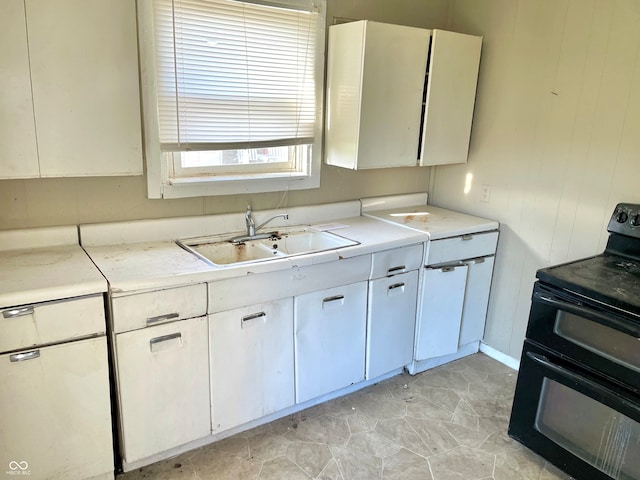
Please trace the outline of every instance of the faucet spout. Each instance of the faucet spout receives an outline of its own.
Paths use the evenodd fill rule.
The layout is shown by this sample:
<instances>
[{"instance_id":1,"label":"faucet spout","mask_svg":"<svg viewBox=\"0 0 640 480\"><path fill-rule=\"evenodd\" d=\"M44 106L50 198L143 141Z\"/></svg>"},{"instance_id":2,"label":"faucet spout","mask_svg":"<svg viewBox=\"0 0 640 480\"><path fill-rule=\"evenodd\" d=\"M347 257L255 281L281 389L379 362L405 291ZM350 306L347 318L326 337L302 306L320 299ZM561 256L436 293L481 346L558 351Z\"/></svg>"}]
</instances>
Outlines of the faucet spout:
<instances>
[{"instance_id":1,"label":"faucet spout","mask_svg":"<svg viewBox=\"0 0 640 480\"><path fill-rule=\"evenodd\" d=\"M286 220L288 220L288 214L279 214L270 218L262 223L257 227L254 229L257 231L273 220L277 218L282 218Z\"/></svg>"},{"instance_id":2,"label":"faucet spout","mask_svg":"<svg viewBox=\"0 0 640 480\"><path fill-rule=\"evenodd\" d=\"M272 217L268 219L256 227L255 221L252 214L252 205L247 205L245 214L246 232L246 236L236 237L230 240L235 242L251 240L259 238L268 238L269 235L262 236L256 233L258 231L267 224L273 220L277 218L283 218L288 221L288 214L279 214Z\"/></svg>"}]
</instances>

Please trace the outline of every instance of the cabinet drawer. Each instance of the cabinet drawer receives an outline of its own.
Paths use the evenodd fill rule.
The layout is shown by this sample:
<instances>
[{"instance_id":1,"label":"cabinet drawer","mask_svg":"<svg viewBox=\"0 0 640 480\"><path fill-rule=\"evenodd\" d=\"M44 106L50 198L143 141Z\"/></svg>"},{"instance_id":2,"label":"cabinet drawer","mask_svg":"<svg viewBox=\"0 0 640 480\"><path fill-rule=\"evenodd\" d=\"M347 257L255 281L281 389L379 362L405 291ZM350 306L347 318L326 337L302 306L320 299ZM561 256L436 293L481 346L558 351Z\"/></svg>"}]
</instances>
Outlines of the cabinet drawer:
<instances>
[{"instance_id":1,"label":"cabinet drawer","mask_svg":"<svg viewBox=\"0 0 640 480\"><path fill-rule=\"evenodd\" d=\"M377 278L404 273L409 271L418 269L422 265L423 253L423 244L419 244L375 253L372 256L372 266L370 278Z\"/></svg>"},{"instance_id":2,"label":"cabinet drawer","mask_svg":"<svg viewBox=\"0 0 640 480\"><path fill-rule=\"evenodd\" d=\"M206 284L197 284L188 286L156 291L115 298L112 301L113 328L116 333L133 330L156 324L177 320L201 316L206 314L207 306L207 295Z\"/></svg>"},{"instance_id":3,"label":"cabinet drawer","mask_svg":"<svg viewBox=\"0 0 640 480\"><path fill-rule=\"evenodd\" d=\"M68 300L56 301L17 306L3 309L0 314L0 352L26 348L33 346L54 343L98 333L104 333L106 328L103 299L102 295L94 295Z\"/></svg>"},{"instance_id":4,"label":"cabinet drawer","mask_svg":"<svg viewBox=\"0 0 640 480\"><path fill-rule=\"evenodd\" d=\"M427 265L435 265L451 261L469 259L482 256L491 255L495 253L498 239L498 231L494 232L471 234L454 237L445 239L430 241L428 245Z\"/></svg>"}]
</instances>

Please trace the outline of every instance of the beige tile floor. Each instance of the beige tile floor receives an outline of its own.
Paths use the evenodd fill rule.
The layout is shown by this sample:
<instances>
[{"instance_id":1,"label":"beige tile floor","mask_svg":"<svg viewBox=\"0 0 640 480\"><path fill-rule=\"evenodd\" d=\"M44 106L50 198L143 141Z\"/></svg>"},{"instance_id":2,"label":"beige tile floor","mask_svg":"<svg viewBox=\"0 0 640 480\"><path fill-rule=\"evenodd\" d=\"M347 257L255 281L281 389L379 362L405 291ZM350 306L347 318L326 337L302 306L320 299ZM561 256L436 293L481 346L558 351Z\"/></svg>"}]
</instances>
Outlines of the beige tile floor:
<instances>
[{"instance_id":1,"label":"beige tile floor","mask_svg":"<svg viewBox=\"0 0 640 480\"><path fill-rule=\"evenodd\" d=\"M181 480L186 479L219 480L309 480L376 480L549 480L570 478L510 438L506 434L517 373L483 354L476 354L415 376L400 375L352 394L303 411L210 445L120 476L117 480Z\"/></svg>"}]
</instances>

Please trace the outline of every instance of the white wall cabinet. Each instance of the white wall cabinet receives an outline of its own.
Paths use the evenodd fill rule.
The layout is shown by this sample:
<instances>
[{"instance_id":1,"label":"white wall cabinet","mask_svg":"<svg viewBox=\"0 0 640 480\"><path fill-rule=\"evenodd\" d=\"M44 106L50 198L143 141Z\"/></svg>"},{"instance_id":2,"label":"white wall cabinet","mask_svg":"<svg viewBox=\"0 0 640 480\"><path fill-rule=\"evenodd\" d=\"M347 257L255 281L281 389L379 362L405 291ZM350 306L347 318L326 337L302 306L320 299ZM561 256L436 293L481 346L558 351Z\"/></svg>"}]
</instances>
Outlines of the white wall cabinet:
<instances>
[{"instance_id":1,"label":"white wall cabinet","mask_svg":"<svg viewBox=\"0 0 640 480\"><path fill-rule=\"evenodd\" d=\"M114 471L112 448L111 417L106 337L102 337L54 345L21 352L0 355L0 407L3 413L0 431L0 468L27 478L50 479L64 479L113 478ZM11 468L11 462L17 462L20 466L15 469Z\"/></svg>"},{"instance_id":2,"label":"white wall cabinet","mask_svg":"<svg viewBox=\"0 0 640 480\"><path fill-rule=\"evenodd\" d=\"M466 163L471 129L482 38L463 34L365 21L360 21L331 26L329 30L327 74L327 118L325 135L327 164L352 169L362 169L455 163Z\"/></svg>"},{"instance_id":3,"label":"white wall cabinet","mask_svg":"<svg viewBox=\"0 0 640 480\"><path fill-rule=\"evenodd\" d=\"M333 288L297 296L294 301L294 325L296 403L300 403L364 380L365 357L367 282L359 282L354 284Z\"/></svg>"},{"instance_id":4,"label":"white wall cabinet","mask_svg":"<svg viewBox=\"0 0 640 480\"><path fill-rule=\"evenodd\" d=\"M293 297L209 315L211 379L212 432L217 433L294 405Z\"/></svg>"},{"instance_id":5,"label":"white wall cabinet","mask_svg":"<svg viewBox=\"0 0 640 480\"><path fill-rule=\"evenodd\" d=\"M3 112L1 123L4 149L0 162L0 178L58 177L73 176L142 175L142 158L136 39L135 3L128 0L29 0L23 1L10 0L0 5L0 21L3 27L2 36L9 35L10 40L2 43L0 57L12 70L2 68L0 80L3 90L13 92L6 101L8 115Z\"/></svg>"},{"instance_id":6,"label":"white wall cabinet","mask_svg":"<svg viewBox=\"0 0 640 480\"><path fill-rule=\"evenodd\" d=\"M117 361L118 392L121 422L121 441L123 459L130 463L208 435L210 431L208 336L207 317L203 316L123 333L116 335L115 345Z\"/></svg>"}]
</instances>

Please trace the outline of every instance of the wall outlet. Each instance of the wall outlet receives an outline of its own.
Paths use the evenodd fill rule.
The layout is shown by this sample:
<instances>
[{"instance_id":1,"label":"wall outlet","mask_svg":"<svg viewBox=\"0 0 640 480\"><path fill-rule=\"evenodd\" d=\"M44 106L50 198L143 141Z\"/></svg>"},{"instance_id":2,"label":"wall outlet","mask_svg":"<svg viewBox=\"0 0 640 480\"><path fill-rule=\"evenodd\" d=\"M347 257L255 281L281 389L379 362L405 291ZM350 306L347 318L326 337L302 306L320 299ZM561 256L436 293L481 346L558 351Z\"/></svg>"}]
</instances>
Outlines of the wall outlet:
<instances>
[{"instance_id":1,"label":"wall outlet","mask_svg":"<svg viewBox=\"0 0 640 480\"><path fill-rule=\"evenodd\" d=\"M490 201L491 190L491 186L485 184L481 186L480 202L487 203L491 202Z\"/></svg>"}]
</instances>

